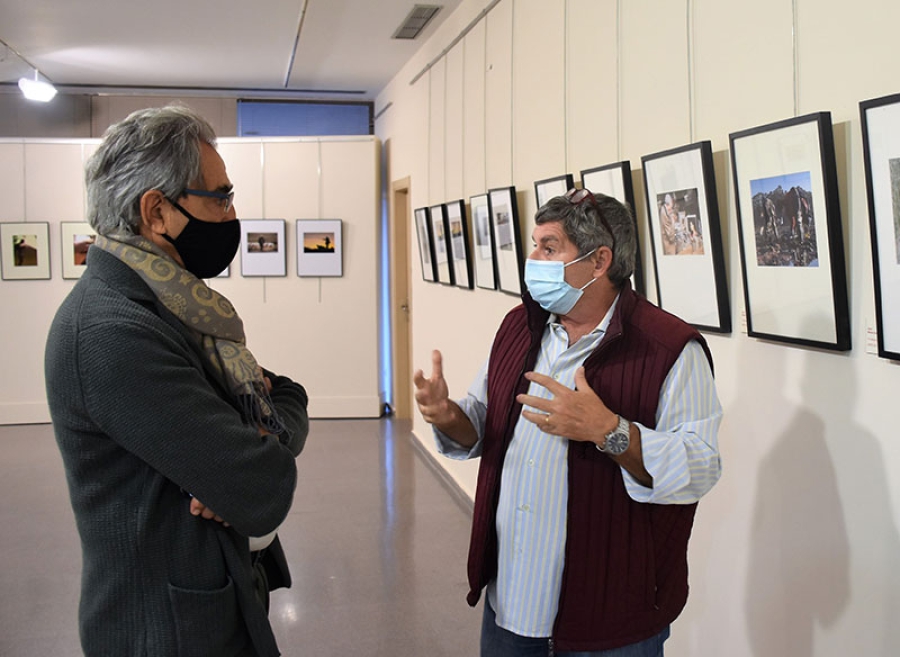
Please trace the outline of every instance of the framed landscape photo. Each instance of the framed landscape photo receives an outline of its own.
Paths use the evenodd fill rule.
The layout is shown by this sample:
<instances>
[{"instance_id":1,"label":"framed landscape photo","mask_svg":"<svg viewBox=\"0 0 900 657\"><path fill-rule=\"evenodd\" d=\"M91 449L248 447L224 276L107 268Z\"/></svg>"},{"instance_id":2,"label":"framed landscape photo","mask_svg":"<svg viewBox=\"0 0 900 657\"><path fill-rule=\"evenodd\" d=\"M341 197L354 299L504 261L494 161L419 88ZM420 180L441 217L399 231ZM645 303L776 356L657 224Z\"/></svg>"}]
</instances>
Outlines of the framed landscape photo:
<instances>
[{"instance_id":1,"label":"framed landscape photo","mask_svg":"<svg viewBox=\"0 0 900 657\"><path fill-rule=\"evenodd\" d=\"M632 276L632 288L642 295L646 295L646 289L643 271L641 247L637 223L634 192L630 163L628 160L580 171L582 187L589 190L595 194L599 193L616 199L629 207L634 221L636 247L634 272Z\"/></svg>"},{"instance_id":2,"label":"framed landscape photo","mask_svg":"<svg viewBox=\"0 0 900 657\"><path fill-rule=\"evenodd\" d=\"M860 108L872 256L873 260L878 354L883 358L900 361L900 94L860 102Z\"/></svg>"},{"instance_id":3,"label":"framed landscape photo","mask_svg":"<svg viewBox=\"0 0 900 657\"><path fill-rule=\"evenodd\" d=\"M451 285L455 283L449 257L450 247L448 224L446 219L443 205L434 205L429 208L430 227L434 250L437 280L442 284Z\"/></svg>"},{"instance_id":4,"label":"framed landscape photo","mask_svg":"<svg viewBox=\"0 0 900 657\"><path fill-rule=\"evenodd\" d=\"M343 276L342 261L342 221L338 219L302 220L296 220L297 236L297 269L299 277L339 277Z\"/></svg>"},{"instance_id":5,"label":"framed landscape photo","mask_svg":"<svg viewBox=\"0 0 900 657\"><path fill-rule=\"evenodd\" d=\"M9 222L0 224L0 272L3 280L27 280L50 279L49 242L49 224L45 222Z\"/></svg>"},{"instance_id":6,"label":"framed landscape photo","mask_svg":"<svg viewBox=\"0 0 900 657\"><path fill-rule=\"evenodd\" d=\"M265 220L241 220L241 274L246 277L273 276L286 276L286 259L285 220L279 219L267 219Z\"/></svg>"},{"instance_id":7,"label":"framed landscape photo","mask_svg":"<svg viewBox=\"0 0 900 657\"><path fill-rule=\"evenodd\" d=\"M497 277L499 290L521 296L523 283L524 263L515 187L511 186L489 190L489 203L494 241L496 248Z\"/></svg>"},{"instance_id":8,"label":"framed landscape photo","mask_svg":"<svg viewBox=\"0 0 900 657\"><path fill-rule=\"evenodd\" d=\"M754 337L838 351L850 350L850 327L845 264L832 127L830 113L820 112L730 134L731 154L748 334Z\"/></svg>"},{"instance_id":9,"label":"framed landscape photo","mask_svg":"<svg viewBox=\"0 0 900 657\"><path fill-rule=\"evenodd\" d=\"M538 210L549 200L554 197L566 195L564 194L574 187L574 180L572 174L561 175L534 182L537 205Z\"/></svg>"},{"instance_id":10,"label":"framed landscape photo","mask_svg":"<svg viewBox=\"0 0 900 657\"><path fill-rule=\"evenodd\" d=\"M722 333L731 332L731 321L711 146L711 142L705 141L642 157L648 217L659 305L699 329Z\"/></svg>"},{"instance_id":11,"label":"framed landscape photo","mask_svg":"<svg viewBox=\"0 0 900 657\"><path fill-rule=\"evenodd\" d=\"M96 232L88 222L60 222L62 265L62 279L79 279L86 267L86 258L89 247L93 244L96 237Z\"/></svg>"},{"instance_id":12,"label":"framed landscape photo","mask_svg":"<svg viewBox=\"0 0 900 657\"><path fill-rule=\"evenodd\" d=\"M453 276L456 286L467 289L473 289L472 268L469 243L469 234L465 209L465 202L461 199L445 204L444 210L449 230L451 263Z\"/></svg>"},{"instance_id":13,"label":"framed landscape photo","mask_svg":"<svg viewBox=\"0 0 900 657\"><path fill-rule=\"evenodd\" d=\"M414 220L416 231L423 280L427 282L437 282L437 275L429 217L428 208L422 207L414 210Z\"/></svg>"},{"instance_id":14,"label":"framed landscape photo","mask_svg":"<svg viewBox=\"0 0 900 657\"><path fill-rule=\"evenodd\" d=\"M480 194L470 197L470 208L474 238L474 249L473 266L475 282L478 287L493 290L497 289L497 268L495 252L494 236L492 228L489 194Z\"/></svg>"}]
</instances>

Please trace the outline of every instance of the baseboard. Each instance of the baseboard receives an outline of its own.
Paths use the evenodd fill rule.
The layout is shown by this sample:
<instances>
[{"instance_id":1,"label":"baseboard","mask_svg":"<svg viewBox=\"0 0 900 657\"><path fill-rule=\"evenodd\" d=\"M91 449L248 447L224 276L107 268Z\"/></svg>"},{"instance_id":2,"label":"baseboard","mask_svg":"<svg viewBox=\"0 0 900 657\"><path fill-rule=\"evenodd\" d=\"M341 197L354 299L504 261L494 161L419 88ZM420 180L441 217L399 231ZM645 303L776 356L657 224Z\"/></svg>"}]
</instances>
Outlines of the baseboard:
<instances>
[{"instance_id":1,"label":"baseboard","mask_svg":"<svg viewBox=\"0 0 900 657\"><path fill-rule=\"evenodd\" d=\"M473 501L469 496L449 473L446 469L441 466L434 454L427 450L415 436L411 434L410 439L417 455L432 472L462 510L471 517L473 513L474 505Z\"/></svg>"}]
</instances>

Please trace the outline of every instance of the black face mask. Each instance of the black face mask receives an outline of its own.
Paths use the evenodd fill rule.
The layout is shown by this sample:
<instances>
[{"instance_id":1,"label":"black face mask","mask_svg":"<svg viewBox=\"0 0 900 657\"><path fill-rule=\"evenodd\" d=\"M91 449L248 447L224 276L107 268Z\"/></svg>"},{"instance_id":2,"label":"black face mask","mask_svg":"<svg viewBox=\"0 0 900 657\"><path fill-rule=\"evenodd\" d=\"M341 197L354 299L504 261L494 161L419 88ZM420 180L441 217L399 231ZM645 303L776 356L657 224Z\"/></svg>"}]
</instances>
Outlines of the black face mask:
<instances>
[{"instance_id":1,"label":"black face mask","mask_svg":"<svg viewBox=\"0 0 900 657\"><path fill-rule=\"evenodd\" d=\"M207 222L196 218L174 201L169 202L188 218L188 223L175 239L166 234L162 236L173 245L183 261L185 269L200 279L215 277L227 268L236 254L240 243L240 223L238 219L221 222Z\"/></svg>"}]
</instances>

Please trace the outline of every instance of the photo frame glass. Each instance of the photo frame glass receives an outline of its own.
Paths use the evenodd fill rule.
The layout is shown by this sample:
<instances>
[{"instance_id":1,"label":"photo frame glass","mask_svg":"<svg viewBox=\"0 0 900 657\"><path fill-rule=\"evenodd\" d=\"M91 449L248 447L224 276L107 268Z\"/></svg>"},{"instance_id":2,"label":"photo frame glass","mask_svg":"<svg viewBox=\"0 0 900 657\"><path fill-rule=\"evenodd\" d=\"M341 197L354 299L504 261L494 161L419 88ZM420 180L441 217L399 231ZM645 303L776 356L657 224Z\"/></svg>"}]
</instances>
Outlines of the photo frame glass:
<instances>
[{"instance_id":1,"label":"photo frame glass","mask_svg":"<svg viewBox=\"0 0 900 657\"><path fill-rule=\"evenodd\" d=\"M750 336L835 350L849 350L849 325L843 245L831 122L829 113L819 113L730 134L731 151L748 331Z\"/></svg>"},{"instance_id":2,"label":"photo frame glass","mask_svg":"<svg viewBox=\"0 0 900 657\"><path fill-rule=\"evenodd\" d=\"M512 294L521 295L523 287L524 260L522 254L521 236L515 188L511 186L489 190L491 218L496 254L498 285L500 290Z\"/></svg>"},{"instance_id":3,"label":"photo frame glass","mask_svg":"<svg viewBox=\"0 0 900 657\"><path fill-rule=\"evenodd\" d=\"M574 179L572 174L561 175L534 182L537 205L538 210L549 200L554 197L565 195L568 191L574 187Z\"/></svg>"},{"instance_id":4,"label":"photo frame glass","mask_svg":"<svg viewBox=\"0 0 900 657\"><path fill-rule=\"evenodd\" d=\"M414 209L414 220L417 238L423 280L427 282L437 282L437 276L433 261L434 261L428 209L425 207Z\"/></svg>"},{"instance_id":5,"label":"photo frame glass","mask_svg":"<svg viewBox=\"0 0 900 657\"><path fill-rule=\"evenodd\" d=\"M453 272L453 276L456 286L466 289L473 289L472 268L470 253L468 225L464 201L460 199L446 204L444 209L449 232L451 256L451 264Z\"/></svg>"},{"instance_id":6,"label":"photo frame glass","mask_svg":"<svg viewBox=\"0 0 900 657\"><path fill-rule=\"evenodd\" d=\"M497 289L497 281L494 237L490 212L489 198L488 194L481 194L470 197L470 206L474 244L473 265L475 284L480 288L493 290Z\"/></svg>"},{"instance_id":7,"label":"photo frame glass","mask_svg":"<svg viewBox=\"0 0 900 657\"><path fill-rule=\"evenodd\" d=\"M88 222L60 222L61 246L61 269L63 279L79 279L86 268L87 251L94 242L97 233Z\"/></svg>"},{"instance_id":8,"label":"photo frame glass","mask_svg":"<svg viewBox=\"0 0 900 657\"><path fill-rule=\"evenodd\" d=\"M728 301L711 146L709 140L664 152L642 157L647 208L659 306L698 328L716 332L731 331L730 309Z\"/></svg>"},{"instance_id":9,"label":"photo frame glass","mask_svg":"<svg viewBox=\"0 0 900 657\"><path fill-rule=\"evenodd\" d=\"M343 273L342 244L342 221L338 219L330 219L308 220L298 219L296 223L297 245L297 272L299 277L341 277Z\"/></svg>"},{"instance_id":10,"label":"photo frame glass","mask_svg":"<svg viewBox=\"0 0 900 657\"><path fill-rule=\"evenodd\" d=\"M0 272L3 280L30 280L51 279L49 246L49 224L45 222L0 222Z\"/></svg>"},{"instance_id":11,"label":"photo frame glass","mask_svg":"<svg viewBox=\"0 0 900 657\"><path fill-rule=\"evenodd\" d=\"M286 276L286 261L285 220L279 219L266 219L250 220L241 220L241 274L246 277L271 276Z\"/></svg>"},{"instance_id":12,"label":"photo frame glass","mask_svg":"<svg viewBox=\"0 0 900 657\"><path fill-rule=\"evenodd\" d=\"M443 205L434 205L429 208L430 225L434 251L434 260L436 267L437 282L451 286L454 282L449 256L450 244L447 225Z\"/></svg>"}]
</instances>

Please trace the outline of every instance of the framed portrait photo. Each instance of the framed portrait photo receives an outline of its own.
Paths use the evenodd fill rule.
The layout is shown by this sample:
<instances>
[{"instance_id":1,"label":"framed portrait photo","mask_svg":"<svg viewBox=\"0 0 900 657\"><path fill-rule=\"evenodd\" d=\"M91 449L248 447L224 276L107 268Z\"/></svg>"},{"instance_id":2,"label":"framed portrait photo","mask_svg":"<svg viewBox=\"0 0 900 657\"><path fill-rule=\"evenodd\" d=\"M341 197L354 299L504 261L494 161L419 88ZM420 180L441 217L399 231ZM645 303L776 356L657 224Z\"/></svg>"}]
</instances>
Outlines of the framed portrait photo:
<instances>
[{"instance_id":1,"label":"framed portrait photo","mask_svg":"<svg viewBox=\"0 0 900 657\"><path fill-rule=\"evenodd\" d=\"M3 280L27 280L50 279L49 242L49 224L45 222L8 222L0 224L0 268Z\"/></svg>"},{"instance_id":2,"label":"framed portrait photo","mask_svg":"<svg viewBox=\"0 0 900 657\"><path fill-rule=\"evenodd\" d=\"M61 243L62 277L66 279L79 279L86 268L86 258L89 247L93 244L96 237L96 232L88 222L60 222Z\"/></svg>"},{"instance_id":3,"label":"framed portrait photo","mask_svg":"<svg viewBox=\"0 0 900 657\"><path fill-rule=\"evenodd\" d=\"M878 354L883 358L900 361L900 94L862 101L860 108L872 256L873 260Z\"/></svg>"},{"instance_id":4,"label":"framed portrait photo","mask_svg":"<svg viewBox=\"0 0 900 657\"><path fill-rule=\"evenodd\" d=\"M534 184L537 203L538 210L549 200L554 197L566 195L564 194L574 187L574 179L572 174L566 174L537 181Z\"/></svg>"},{"instance_id":5,"label":"framed portrait photo","mask_svg":"<svg viewBox=\"0 0 900 657\"><path fill-rule=\"evenodd\" d=\"M286 276L286 259L285 220L279 219L267 219L263 220L241 220L241 274L246 277Z\"/></svg>"},{"instance_id":6,"label":"framed portrait photo","mask_svg":"<svg viewBox=\"0 0 900 657\"><path fill-rule=\"evenodd\" d=\"M469 205L471 214L474 243L473 265L475 284L480 288L493 290L497 289L497 269L495 252L494 235L492 227L489 198L488 193L471 196Z\"/></svg>"},{"instance_id":7,"label":"framed portrait photo","mask_svg":"<svg viewBox=\"0 0 900 657\"><path fill-rule=\"evenodd\" d=\"M659 305L699 329L722 333L731 332L731 321L712 155L711 142L705 141L642 157L645 191Z\"/></svg>"},{"instance_id":8,"label":"framed portrait photo","mask_svg":"<svg viewBox=\"0 0 900 657\"><path fill-rule=\"evenodd\" d=\"M845 264L832 128L830 113L821 112L732 133L730 142L748 334L759 338L838 351L850 350L850 327Z\"/></svg>"},{"instance_id":9,"label":"framed portrait photo","mask_svg":"<svg viewBox=\"0 0 900 657\"><path fill-rule=\"evenodd\" d=\"M470 252L468 227L464 201L460 199L443 205L449 231L451 263L453 277L456 286L466 289L474 288L472 273L472 266Z\"/></svg>"},{"instance_id":10,"label":"framed portrait photo","mask_svg":"<svg viewBox=\"0 0 900 657\"><path fill-rule=\"evenodd\" d=\"M643 270L641 246L636 215L634 192L630 162L628 160L584 170L580 172L582 187L596 194L602 194L616 199L629 207L634 221L636 246L634 270L632 277L632 288L642 295L646 295L646 288Z\"/></svg>"},{"instance_id":11,"label":"framed portrait photo","mask_svg":"<svg viewBox=\"0 0 900 657\"><path fill-rule=\"evenodd\" d=\"M448 285L454 285L453 271L450 265L450 245L448 225L445 213L445 208L442 204L429 207L429 220L434 251L434 260L436 268L437 282Z\"/></svg>"},{"instance_id":12,"label":"framed portrait photo","mask_svg":"<svg viewBox=\"0 0 900 657\"><path fill-rule=\"evenodd\" d=\"M304 220L296 220L297 240L297 271L299 277L339 277L343 276L342 263L342 221L338 219Z\"/></svg>"},{"instance_id":13,"label":"framed portrait photo","mask_svg":"<svg viewBox=\"0 0 900 657\"><path fill-rule=\"evenodd\" d=\"M437 275L429 216L428 208L422 207L414 210L414 220L417 238L423 280L427 282L437 282Z\"/></svg>"},{"instance_id":14,"label":"framed portrait photo","mask_svg":"<svg viewBox=\"0 0 900 657\"><path fill-rule=\"evenodd\" d=\"M498 288L502 291L516 295L521 295L523 287L524 263L515 187L511 186L489 190L489 204L496 256Z\"/></svg>"}]
</instances>

